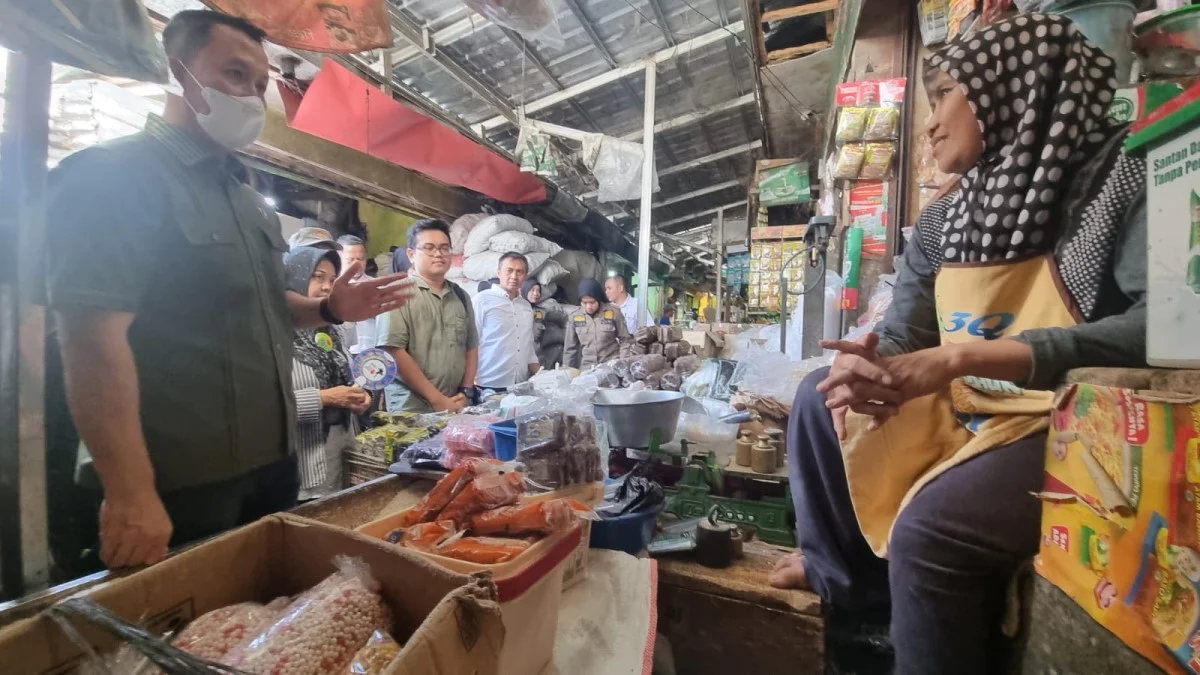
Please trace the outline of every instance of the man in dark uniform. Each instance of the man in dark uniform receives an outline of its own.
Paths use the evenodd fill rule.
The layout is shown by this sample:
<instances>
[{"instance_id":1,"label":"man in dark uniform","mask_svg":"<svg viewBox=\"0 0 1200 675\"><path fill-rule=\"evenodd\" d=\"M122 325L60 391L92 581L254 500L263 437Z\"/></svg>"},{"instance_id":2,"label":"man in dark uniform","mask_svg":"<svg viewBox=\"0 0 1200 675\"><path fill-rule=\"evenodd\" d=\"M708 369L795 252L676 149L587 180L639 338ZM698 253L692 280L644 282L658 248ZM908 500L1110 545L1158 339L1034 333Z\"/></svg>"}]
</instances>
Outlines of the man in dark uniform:
<instances>
[{"instance_id":1,"label":"man in dark uniform","mask_svg":"<svg viewBox=\"0 0 1200 675\"><path fill-rule=\"evenodd\" d=\"M586 368L619 357L622 344L630 338L625 319L617 306L603 301L605 297L603 287L595 279L583 279L579 285L580 307L569 315L565 331L564 364L575 368Z\"/></svg>"},{"instance_id":2,"label":"man in dark uniform","mask_svg":"<svg viewBox=\"0 0 1200 675\"><path fill-rule=\"evenodd\" d=\"M76 479L85 556L56 552L67 572L82 573L95 566L121 567L157 563L172 546L203 538L295 504L298 487L296 464L289 450L295 412L291 383L292 329L368 318L402 305L408 291L394 276L351 285L362 265L345 270L328 299L310 299L285 290L281 256L286 248L278 218L246 183L246 170L233 153L255 141L265 121L264 93L270 78L260 30L243 20L207 10L178 12L163 31L164 46L183 94L170 94L163 117L151 116L142 132L75 153L50 174L47 198L46 301L57 323L70 410L82 442Z\"/></svg>"}]
</instances>

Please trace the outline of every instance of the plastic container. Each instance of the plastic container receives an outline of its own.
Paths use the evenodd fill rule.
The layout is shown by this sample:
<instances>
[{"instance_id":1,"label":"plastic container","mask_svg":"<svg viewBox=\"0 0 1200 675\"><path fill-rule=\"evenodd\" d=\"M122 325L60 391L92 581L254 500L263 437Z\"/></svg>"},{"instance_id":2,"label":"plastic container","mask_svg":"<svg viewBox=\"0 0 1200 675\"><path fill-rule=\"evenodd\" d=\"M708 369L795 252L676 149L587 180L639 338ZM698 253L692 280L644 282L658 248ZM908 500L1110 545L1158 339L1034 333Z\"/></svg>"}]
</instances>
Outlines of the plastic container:
<instances>
[{"instance_id":1,"label":"plastic container","mask_svg":"<svg viewBox=\"0 0 1200 675\"><path fill-rule=\"evenodd\" d=\"M452 571L468 574L480 571L490 572L497 587L502 617L506 635L500 655L498 675L526 675L540 672L552 660L555 636L564 583L564 574L576 550L582 542L582 528L577 526L567 531L546 537L509 562L498 564L477 564L418 551L410 551ZM386 540L389 533L395 529L403 511L360 527L357 531L372 537Z\"/></svg>"},{"instance_id":2,"label":"plastic container","mask_svg":"<svg viewBox=\"0 0 1200 675\"><path fill-rule=\"evenodd\" d=\"M654 537L656 519L666 505L660 505L653 510L624 515L613 518L596 520L592 523L590 547L622 551L631 555L636 555L644 549Z\"/></svg>"},{"instance_id":3,"label":"plastic container","mask_svg":"<svg viewBox=\"0 0 1200 675\"><path fill-rule=\"evenodd\" d=\"M515 459L517 454L516 441L516 419L510 419L488 425L489 430L493 431L495 457L502 461L511 461Z\"/></svg>"},{"instance_id":4,"label":"plastic container","mask_svg":"<svg viewBox=\"0 0 1200 675\"><path fill-rule=\"evenodd\" d=\"M1048 9L1046 13L1064 16L1076 24L1086 37L1099 47L1114 60L1117 83L1128 83L1134 58L1133 51L1132 25L1137 12L1136 4L1130 0L1106 0L1093 2L1089 1L1072 3Z\"/></svg>"}]
</instances>

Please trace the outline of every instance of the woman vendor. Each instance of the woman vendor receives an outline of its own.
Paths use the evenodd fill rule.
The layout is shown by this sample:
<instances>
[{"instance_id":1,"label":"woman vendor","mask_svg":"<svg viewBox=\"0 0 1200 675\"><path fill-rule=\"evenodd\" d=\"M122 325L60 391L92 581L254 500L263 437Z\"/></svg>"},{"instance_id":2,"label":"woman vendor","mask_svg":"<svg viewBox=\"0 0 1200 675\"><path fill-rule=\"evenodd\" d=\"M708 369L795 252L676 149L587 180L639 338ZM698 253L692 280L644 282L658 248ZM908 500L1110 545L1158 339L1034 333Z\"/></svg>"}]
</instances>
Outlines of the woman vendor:
<instances>
[{"instance_id":1,"label":"woman vendor","mask_svg":"<svg viewBox=\"0 0 1200 675\"><path fill-rule=\"evenodd\" d=\"M542 297L543 289L536 278L529 278L522 284L521 295L534 307L534 339L539 363L543 369L553 369L562 362L563 348L565 337L565 325L568 315L575 308L562 305L554 298Z\"/></svg>"},{"instance_id":2,"label":"woman vendor","mask_svg":"<svg viewBox=\"0 0 1200 675\"><path fill-rule=\"evenodd\" d=\"M296 401L296 420L295 447L300 478L300 502L326 496L342 488L342 451L354 448L357 429L356 415L364 413L371 406L371 395L360 387L352 386L348 356L339 331L330 325L313 329L297 329L294 333L294 350L292 378ZM336 251L311 247L296 247L284 255L287 289L311 298L328 296L339 273L340 261Z\"/></svg>"},{"instance_id":3,"label":"woman vendor","mask_svg":"<svg viewBox=\"0 0 1200 675\"><path fill-rule=\"evenodd\" d=\"M1016 568L1038 551L1041 504L1030 494L1040 490L1052 391L1070 369L1085 366L1137 366L1145 364L1145 161L1121 153L1125 129L1104 119L1115 88L1113 61L1061 16L1023 15L980 28L957 39L929 59L925 78L934 113L927 129L940 170L963 175L958 188L923 211L899 268L893 303L883 322L861 340L824 343L839 352L832 366L804 379L797 392L787 431L800 552L782 561L771 577L772 584L813 588L836 614L889 616L896 674L996 673L1007 587Z\"/></svg>"},{"instance_id":4,"label":"woman vendor","mask_svg":"<svg viewBox=\"0 0 1200 675\"><path fill-rule=\"evenodd\" d=\"M564 347L564 365L583 369L619 357L621 345L630 338L624 318L619 307L607 302L603 287L594 279L582 279L579 284L580 307L569 314L566 324Z\"/></svg>"}]
</instances>

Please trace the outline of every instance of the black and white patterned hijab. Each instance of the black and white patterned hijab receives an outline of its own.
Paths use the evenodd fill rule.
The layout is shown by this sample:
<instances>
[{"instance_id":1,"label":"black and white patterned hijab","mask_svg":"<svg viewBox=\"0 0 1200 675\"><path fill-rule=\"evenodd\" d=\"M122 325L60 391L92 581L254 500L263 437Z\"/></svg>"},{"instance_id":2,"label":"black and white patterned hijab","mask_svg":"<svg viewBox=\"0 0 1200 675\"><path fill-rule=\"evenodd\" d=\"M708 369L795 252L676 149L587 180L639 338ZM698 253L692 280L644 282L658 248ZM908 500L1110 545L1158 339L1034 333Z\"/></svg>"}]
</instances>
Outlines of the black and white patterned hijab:
<instances>
[{"instance_id":1,"label":"black and white patterned hijab","mask_svg":"<svg viewBox=\"0 0 1200 675\"><path fill-rule=\"evenodd\" d=\"M943 70L962 85L980 126L984 146L981 160L962 177L962 188L949 205L942 245L943 261L950 263L970 263L1020 259L1048 250L1056 243L1068 182L1064 181L1119 130L1104 118L1116 86L1113 60L1087 40L1073 23L1059 16L1034 14L1018 16L966 34L929 58L929 65Z\"/></svg>"}]
</instances>

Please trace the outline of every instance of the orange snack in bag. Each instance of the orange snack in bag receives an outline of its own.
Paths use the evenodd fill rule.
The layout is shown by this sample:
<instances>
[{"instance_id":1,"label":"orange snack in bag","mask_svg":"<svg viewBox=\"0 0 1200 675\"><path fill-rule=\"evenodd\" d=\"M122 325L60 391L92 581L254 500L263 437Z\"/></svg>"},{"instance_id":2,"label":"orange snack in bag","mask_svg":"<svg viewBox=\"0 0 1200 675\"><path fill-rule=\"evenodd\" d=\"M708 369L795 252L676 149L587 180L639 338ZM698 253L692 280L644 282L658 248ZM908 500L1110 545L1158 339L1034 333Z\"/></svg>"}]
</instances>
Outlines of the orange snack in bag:
<instances>
[{"instance_id":1,"label":"orange snack in bag","mask_svg":"<svg viewBox=\"0 0 1200 675\"><path fill-rule=\"evenodd\" d=\"M439 543L456 532L455 524L448 520L440 520L431 522L418 524L405 529L398 545L403 547L427 552L431 550Z\"/></svg>"},{"instance_id":2,"label":"orange snack in bag","mask_svg":"<svg viewBox=\"0 0 1200 675\"><path fill-rule=\"evenodd\" d=\"M533 540L527 539L516 539L493 537L462 537L451 540L435 549L436 554L469 562L481 564L495 564L507 562L518 556L532 545Z\"/></svg>"},{"instance_id":3,"label":"orange snack in bag","mask_svg":"<svg viewBox=\"0 0 1200 675\"><path fill-rule=\"evenodd\" d=\"M511 471L503 473L491 473L479 476L466 485L439 514L439 520L451 520L458 525L464 524L473 514L515 503L524 491L524 479L518 472Z\"/></svg>"},{"instance_id":4,"label":"orange snack in bag","mask_svg":"<svg viewBox=\"0 0 1200 675\"><path fill-rule=\"evenodd\" d=\"M560 499L507 506L482 512L470 518L467 529L478 535L499 534L506 535L529 534L549 534L569 529L577 518L567 499Z\"/></svg>"},{"instance_id":5,"label":"orange snack in bag","mask_svg":"<svg viewBox=\"0 0 1200 675\"><path fill-rule=\"evenodd\" d=\"M502 463L492 458L472 458L462 462L443 478L413 507L405 513L399 524L404 527L435 520L440 512L461 492L472 479L486 473L495 473L495 468Z\"/></svg>"}]
</instances>

